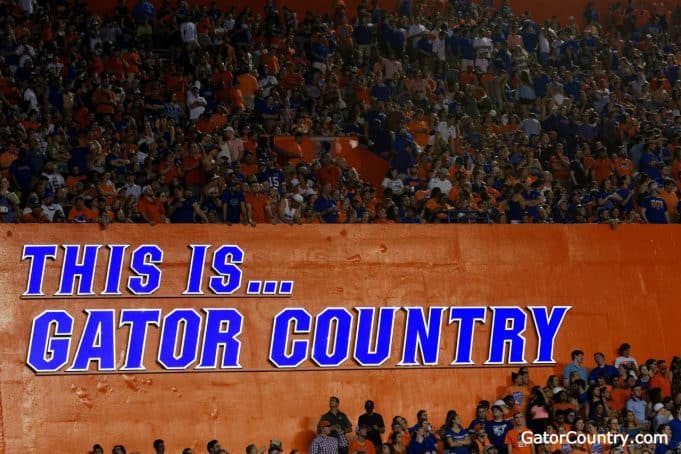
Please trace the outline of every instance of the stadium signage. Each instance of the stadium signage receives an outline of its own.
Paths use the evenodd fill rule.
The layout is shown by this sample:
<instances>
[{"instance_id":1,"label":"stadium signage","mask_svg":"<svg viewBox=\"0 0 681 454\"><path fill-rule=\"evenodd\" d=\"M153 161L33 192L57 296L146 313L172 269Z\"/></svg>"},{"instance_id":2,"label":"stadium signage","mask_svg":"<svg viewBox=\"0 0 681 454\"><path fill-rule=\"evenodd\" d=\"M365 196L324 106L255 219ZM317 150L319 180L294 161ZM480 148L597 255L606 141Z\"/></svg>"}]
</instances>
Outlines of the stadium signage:
<instances>
[{"instance_id":1,"label":"stadium signage","mask_svg":"<svg viewBox=\"0 0 681 454\"><path fill-rule=\"evenodd\" d=\"M47 308L32 320L26 364L37 373L100 373L154 371L205 371L249 369L240 362L245 316L235 307L222 307L226 298L282 298L287 304L273 317L268 359L274 370L294 369L308 366L325 368L390 366L398 367L473 366L473 345L485 333L490 348L484 365L554 364L554 343L570 306L452 306L448 305L385 307L327 307L315 315L295 304L293 281L246 281L243 276L244 250L237 245L191 244L184 291L177 295L157 294L163 287L163 250L153 243L139 246L87 244L83 245L30 244L24 246L22 260L28 263L27 283L23 299L90 298L101 300L124 297L199 300L210 296L216 304L206 304L199 308L177 307L165 313L159 308L85 308L79 324L71 311L61 308ZM440 346L448 325L457 325L454 351L443 360ZM62 261L56 287L49 297L45 292L46 275L57 260ZM529 328L536 333L536 351L526 353L527 340L525 334ZM123 360L117 361L117 343L122 337L120 330L127 331ZM97 261L106 256L105 276L96 276ZM392 351L396 339L403 339L399 354ZM102 291L94 291L97 278ZM129 264L129 273L123 273L125 263Z\"/></svg>"}]
</instances>

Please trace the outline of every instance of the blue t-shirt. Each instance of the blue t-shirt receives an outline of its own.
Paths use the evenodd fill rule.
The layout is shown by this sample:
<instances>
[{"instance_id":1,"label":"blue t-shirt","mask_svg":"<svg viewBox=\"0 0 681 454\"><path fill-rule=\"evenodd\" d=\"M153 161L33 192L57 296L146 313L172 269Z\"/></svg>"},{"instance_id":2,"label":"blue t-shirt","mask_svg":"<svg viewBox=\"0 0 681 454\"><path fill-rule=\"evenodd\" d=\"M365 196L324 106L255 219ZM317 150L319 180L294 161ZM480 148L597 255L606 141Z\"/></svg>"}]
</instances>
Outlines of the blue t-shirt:
<instances>
[{"instance_id":1,"label":"blue t-shirt","mask_svg":"<svg viewBox=\"0 0 681 454\"><path fill-rule=\"evenodd\" d=\"M667 220L665 214L667 212L667 208L664 199L657 197L653 196L649 196L644 199L641 205L645 210L646 217L649 223L654 224L666 224Z\"/></svg>"},{"instance_id":2,"label":"blue t-shirt","mask_svg":"<svg viewBox=\"0 0 681 454\"><path fill-rule=\"evenodd\" d=\"M506 435L513 427L511 422L507 420L500 421L500 422L492 420L493 421L486 421L485 426L486 431L489 439L492 444L498 448L505 450L506 449L505 438Z\"/></svg>"},{"instance_id":3,"label":"blue t-shirt","mask_svg":"<svg viewBox=\"0 0 681 454\"><path fill-rule=\"evenodd\" d=\"M620 375L619 370L613 366L609 365L605 365L604 367L597 367L592 370L589 375L589 381L596 381L598 377L602 375L606 380L610 384L612 379Z\"/></svg>"},{"instance_id":4,"label":"blue t-shirt","mask_svg":"<svg viewBox=\"0 0 681 454\"><path fill-rule=\"evenodd\" d=\"M331 199L328 199L320 195L315 202L313 207L314 211L320 213L329 209L336 205L335 201ZM333 224L337 223L337 214L332 212L321 217L326 223Z\"/></svg>"},{"instance_id":5,"label":"blue t-shirt","mask_svg":"<svg viewBox=\"0 0 681 454\"><path fill-rule=\"evenodd\" d=\"M193 206L195 202L194 198L189 198L182 202L181 206L177 208L170 217L171 223L194 223L194 211Z\"/></svg>"},{"instance_id":6,"label":"blue t-shirt","mask_svg":"<svg viewBox=\"0 0 681 454\"><path fill-rule=\"evenodd\" d=\"M565 367L563 375L564 380L568 380L572 372L576 371L579 373L579 377L585 381L586 383L587 379L587 375L586 370L584 367L578 366L572 363L570 363Z\"/></svg>"},{"instance_id":7,"label":"blue t-shirt","mask_svg":"<svg viewBox=\"0 0 681 454\"><path fill-rule=\"evenodd\" d=\"M450 439L455 442L463 442L468 436L468 430L461 428L461 430L457 432L453 431L450 427L444 433L445 442L444 445L445 446L444 453L461 454L469 454L469 449L465 446L457 447L453 448L449 448L446 440Z\"/></svg>"},{"instance_id":8,"label":"blue t-shirt","mask_svg":"<svg viewBox=\"0 0 681 454\"><path fill-rule=\"evenodd\" d=\"M227 208L227 218L224 220L231 223L239 223L241 214L241 203L245 201L244 194L240 191L225 191L221 197L222 202L226 204Z\"/></svg>"},{"instance_id":9,"label":"blue t-shirt","mask_svg":"<svg viewBox=\"0 0 681 454\"><path fill-rule=\"evenodd\" d=\"M674 449L678 448L681 443L681 421L677 418L673 418L668 424L672 432L671 437L669 444L670 449Z\"/></svg>"}]
</instances>

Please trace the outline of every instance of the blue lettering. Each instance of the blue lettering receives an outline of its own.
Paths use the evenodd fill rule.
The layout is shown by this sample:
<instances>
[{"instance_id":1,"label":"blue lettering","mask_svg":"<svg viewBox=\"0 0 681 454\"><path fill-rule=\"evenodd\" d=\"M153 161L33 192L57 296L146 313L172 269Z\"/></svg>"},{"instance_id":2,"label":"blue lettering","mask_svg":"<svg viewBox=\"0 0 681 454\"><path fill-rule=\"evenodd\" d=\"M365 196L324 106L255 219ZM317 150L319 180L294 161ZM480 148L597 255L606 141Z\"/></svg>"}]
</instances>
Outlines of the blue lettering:
<instances>
[{"instance_id":1,"label":"blue lettering","mask_svg":"<svg viewBox=\"0 0 681 454\"><path fill-rule=\"evenodd\" d=\"M55 295L72 295L74 290L75 280L77 276L79 280L77 295L93 295L94 279L94 275L96 267L98 251L102 245L84 245L83 259L79 262L80 245L63 245L65 252L62 268L59 290Z\"/></svg>"},{"instance_id":2,"label":"blue lettering","mask_svg":"<svg viewBox=\"0 0 681 454\"><path fill-rule=\"evenodd\" d=\"M122 273L125 250L128 248L128 245L109 245L108 248L110 249L105 288L101 295L120 295L120 285Z\"/></svg>"},{"instance_id":3,"label":"blue lettering","mask_svg":"<svg viewBox=\"0 0 681 454\"><path fill-rule=\"evenodd\" d=\"M87 371L91 361L97 362L97 371L115 371L115 311L107 309L97 310L93 310L85 309L88 316L75 356L74 362L68 371Z\"/></svg>"},{"instance_id":4,"label":"blue lettering","mask_svg":"<svg viewBox=\"0 0 681 454\"><path fill-rule=\"evenodd\" d=\"M22 261L26 259L30 259L27 287L24 296L40 296L44 295L42 289L45 267L47 259L55 260L57 252L57 245L25 245L23 250Z\"/></svg>"},{"instance_id":5,"label":"blue lettering","mask_svg":"<svg viewBox=\"0 0 681 454\"><path fill-rule=\"evenodd\" d=\"M293 324L293 334L308 334L311 329L311 323L312 317L305 309L299 308L287 308L278 313L274 319L269 358L272 363L277 367L282 368L291 368L296 367L303 363L307 357L308 347L309 341L301 339L292 340L290 353L287 352L290 325Z\"/></svg>"},{"instance_id":6,"label":"blue lettering","mask_svg":"<svg viewBox=\"0 0 681 454\"><path fill-rule=\"evenodd\" d=\"M201 322L201 316L191 309L175 309L165 316L161 332L161 339L158 356L158 361L165 369L185 369L197 359L199 337L199 333ZM180 353L176 355L178 338L181 338Z\"/></svg>"},{"instance_id":7,"label":"blue lettering","mask_svg":"<svg viewBox=\"0 0 681 454\"><path fill-rule=\"evenodd\" d=\"M344 308L327 308L316 317L316 323L313 343L312 360L321 367L336 367L348 359L350 347L350 335L352 324L352 314ZM335 329L332 328L335 323Z\"/></svg>"},{"instance_id":8,"label":"blue lettering","mask_svg":"<svg viewBox=\"0 0 681 454\"><path fill-rule=\"evenodd\" d=\"M192 294L199 295L203 294L202 287L204 265L206 257L207 251L210 247L210 245L188 245L192 250L186 289L182 294Z\"/></svg>"},{"instance_id":9,"label":"blue lettering","mask_svg":"<svg viewBox=\"0 0 681 454\"><path fill-rule=\"evenodd\" d=\"M155 265L163 262L163 252L157 245L142 245L133 251L130 266L131 270L137 274L137 276L129 276L127 287L134 295L147 295L152 294L160 288L162 273L160 269Z\"/></svg>"},{"instance_id":10,"label":"blue lettering","mask_svg":"<svg viewBox=\"0 0 681 454\"><path fill-rule=\"evenodd\" d=\"M484 364L504 364L507 343L510 349L508 364L527 364L524 358L525 338L521 335L525 332L526 314L521 308L512 306L506 307L490 307L493 313L489 354L488 359Z\"/></svg>"},{"instance_id":11,"label":"blue lettering","mask_svg":"<svg viewBox=\"0 0 681 454\"><path fill-rule=\"evenodd\" d=\"M472 356L475 322L484 323L486 316L486 307L452 307L450 310L450 315L449 324L458 320L459 329L456 344L455 358L451 365L470 365L474 364Z\"/></svg>"},{"instance_id":12,"label":"blue lettering","mask_svg":"<svg viewBox=\"0 0 681 454\"><path fill-rule=\"evenodd\" d=\"M242 271L236 264L243 264L244 254L243 250L236 245L224 245L215 251L213 256L212 267L215 272L220 276L212 276L209 280L209 288L216 294L231 294L237 291L241 287Z\"/></svg>"},{"instance_id":13,"label":"blue lettering","mask_svg":"<svg viewBox=\"0 0 681 454\"><path fill-rule=\"evenodd\" d=\"M206 326L204 332L203 347L201 361L196 369L216 369L217 365L218 348L223 347L223 356L221 368L240 368L239 358L241 343L237 338L241 333L243 328L243 316L235 309L204 309L207 315ZM222 329L225 324L227 325L225 330Z\"/></svg>"},{"instance_id":14,"label":"blue lettering","mask_svg":"<svg viewBox=\"0 0 681 454\"><path fill-rule=\"evenodd\" d=\"M547 307L539 307L531 306L527 308L532 312L538 340L537 357L532 364L556 364L553 355L555 339L567 313L572 308L569 306L556 306L552 307L550 317L547 313Z\"/></svg>"},{"instance_id":15,"label":"blue lettering","mask_svg":"<svg viewBox=\"0 0 681 454\"><path fill-rule=\"evenodd\" d=\"M422 365L437 365L439 351L441 330L443 314L447 307L429 307L429 313L428 320L425 319L424 308L420 307L404 307L407 314L402 358L398 365L409 365L413 366ZM421 362L417 362L417 352L421 355Z\"/></svg>"},{"instance_id":16,"label":"blue lettering","mask_svg":"<svg viewBox=\"0 0 681 454\"><path fill-rule=\"evenodd\" d=\"M129 336L125 363L121 370L146 370L143 364L143 356L145 350L148 326L151 325L159 326L161 309L124 309L121 311L120 326L130 325Z\"/></svg>"},{"instance_id":17,"label":"blue lettering","mask_svg":"<svg viewBox=\"0 0 681 454\"><path fill-rule=\"evenodd\" d=\"M34 371L40 373L55 372L67 364L74 319L65 310L49 310L34 318L32 326L28 352L27 363ZM54 325L54 334L50 336L51 325Z\"/></svg>"},{"instance_id":18,"label":"blue lettering","mask_svg":"<svg viewBox=\"0 0 681 454\"><path fill-rule=\"evenodd\" d=\"M354 359L362 366L371 366L376 367L381 365L387 361L391 355L391 351L395 314L399 308L393 307L383 307L379 309L378 326L378 333L374 340L374 318L376 309L369 307L356 308L358 315L358 319L357 332L355 338L355 342Z\"/></svg>"}]
</instances>

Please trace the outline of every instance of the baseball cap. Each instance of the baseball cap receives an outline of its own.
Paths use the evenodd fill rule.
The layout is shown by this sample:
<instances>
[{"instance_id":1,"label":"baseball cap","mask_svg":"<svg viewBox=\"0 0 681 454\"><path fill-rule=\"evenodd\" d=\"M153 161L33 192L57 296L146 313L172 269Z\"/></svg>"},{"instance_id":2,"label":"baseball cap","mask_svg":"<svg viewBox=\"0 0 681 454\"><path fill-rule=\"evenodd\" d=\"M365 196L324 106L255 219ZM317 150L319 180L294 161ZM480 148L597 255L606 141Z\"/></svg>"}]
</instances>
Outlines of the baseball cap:
<instances>
[{"instance_id":1,"label":"baseball cap","mask_svg":"<svg viewBox=\"0 0 681 454\"><path fill-rule=\"evenodd\" d=\"M554 387L552 391L554 395L564 391L566 390L562 387Z\"/></svg>"},{"instance_id":2,"label":"baseball cap","mask_svg":"<svg viewBox=\"0 0 681 454\"><path fill-rule=\"evenodd\" d=\"M500 399L494 402L494 406L506 406L506 403L504 402L505 401Z\"/></svg>"},{"instance_id":3,"label":"baseball cap","mask_svg":"<svg viewBox=\"0 0 681 454\"><path fill-rule=\"evenodd\" d=\"M664 408L664 404L660 403L656 403L653 407L654 412L656 412Z\"/></svg>"},{"instance_id":4,"label":"baseball cap","mask_svg":"<svg viewBox=\"0 0 681 454\"><path fill-rule=\"evenodd\" d=\"M332 424L328 421L326 420L322 420L319 422L319 426L320 428L325 427L330 427L331 425Z\"/></svg>"},{"instance_id":5,"label":"baseball cap","mask_svg":"<svg viewBox=\"0 0 681 454\"><path fill-rule=\"evenodd\" d=\"M291 198L295 201L299 203L303 203L304 199L302 195L298 194L296 194Z\"/></svg>"}]
</instances>

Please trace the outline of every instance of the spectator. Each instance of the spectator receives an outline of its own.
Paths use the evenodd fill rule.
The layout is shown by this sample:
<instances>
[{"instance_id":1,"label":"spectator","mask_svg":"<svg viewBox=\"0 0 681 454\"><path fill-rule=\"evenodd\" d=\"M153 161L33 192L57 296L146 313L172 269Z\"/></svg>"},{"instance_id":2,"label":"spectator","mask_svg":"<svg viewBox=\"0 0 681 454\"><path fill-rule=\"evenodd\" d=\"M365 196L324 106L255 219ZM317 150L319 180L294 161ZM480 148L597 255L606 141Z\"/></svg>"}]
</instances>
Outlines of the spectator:
<instances>
[{"instance_id":1,"label":"spectator","mask_svg":"<svg viewBox=\"0 0 681 454\"><path fill-rule=\"evenodd\" d=\"M570 377L573 372L577 372L579 378L585 381L587 380L587 374L586 370L583 366L584 352L580 350L575 350L571 352L571 356L572 362L565 367L563 373L563 383L566 388L570 385Z\"/></svg>"},{"instance_id":2,"label":"spectator","mask_svg":"<svg viewBox=\"0 0 681 454\"><path fill-rule=\"evenodd\" d=\"M377 450L382 444L382 435L385 431L385 427L382 415L374 411L374 402L371 400L367 400L364 405L365 413L360 416L358 420L358 425L360 426L364 425L368 428L366 437L373 443Z\"/></svg>"}]
</instances>

